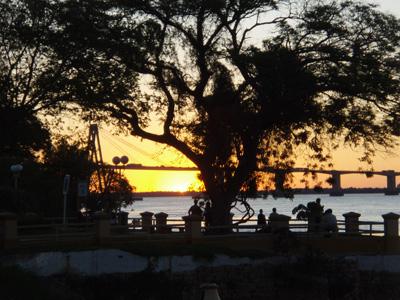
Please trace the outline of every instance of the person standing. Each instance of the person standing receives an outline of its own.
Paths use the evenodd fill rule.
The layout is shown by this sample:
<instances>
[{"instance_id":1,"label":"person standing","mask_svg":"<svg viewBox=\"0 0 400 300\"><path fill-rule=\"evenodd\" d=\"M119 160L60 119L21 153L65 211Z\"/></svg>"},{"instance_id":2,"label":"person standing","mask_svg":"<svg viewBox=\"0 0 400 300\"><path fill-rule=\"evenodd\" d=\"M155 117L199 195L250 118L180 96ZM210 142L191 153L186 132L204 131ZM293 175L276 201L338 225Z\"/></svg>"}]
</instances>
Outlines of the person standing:
<instances>
[{"instance_id":1,"label":"person standing","mask_svg":"<svg viewBox=\"0 0 400 300\"><path fill-rule=\"evenodd\" d=\"M194 205L191 206L188 211L188 215L195 215L202 216L202 211L200 207L198 205L198 201L196 198L194 201Z\"/></svg>"},{"instance_id":2,"label":"person standing","mask_svg":"<svg viewBox=\"0 0 400 300\"><path fill-rule=\"evenodd\" d=\"M211 225L212 211L211 202L209 201L207 201L205 207L203 215L204 215L205 226L206 228L210 226ZM208 232L208 229L206 229L206 232Z\"/></svg>"},{"instance_id":3,"label":"person standing","mask_svg":"<svg viewBox=\"0 0 400 300\"><path fill-rule=\"evenodd\" d=\"M315 224L316 231L318 232L320 228L320 224L322 220L324 208L325 207L321 206L321 199L319 198L317 198L315 204L315 211L313 212L314 216Z\"/></svg>"}]
</instances>

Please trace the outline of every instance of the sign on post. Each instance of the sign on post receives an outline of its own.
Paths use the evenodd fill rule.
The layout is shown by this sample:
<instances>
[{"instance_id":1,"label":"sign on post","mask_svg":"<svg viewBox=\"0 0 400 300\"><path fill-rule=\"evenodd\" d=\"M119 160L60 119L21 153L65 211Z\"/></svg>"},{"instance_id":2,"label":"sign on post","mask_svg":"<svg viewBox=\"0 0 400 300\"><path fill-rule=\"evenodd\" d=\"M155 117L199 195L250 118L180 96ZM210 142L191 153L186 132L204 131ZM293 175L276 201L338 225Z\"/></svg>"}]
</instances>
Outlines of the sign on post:
<instances>
[{"instance_id":1,"label":"sign on post","mask_svg":"<svg viewBox=\"0 0 400 300\"><path fill-rule=\"evenodd\" d=\"M78 197L86 197L88 194L88 184L86 180L82 180L78 182Z\"/></svg>"},{"instance_id":2,"label":"sign on post","mask_svg":"<svg viewBox=\"0 0 400 300\"><path fill-rule=\"evenodd\" d=\"M68 174L66 174L64 180L63 190L63 194L66 195L68 192L70 179L70 175Z\"/></svg>"},{"instance_id":3,"label":"sign on post","mask_svg":"<svg viewBox=\"0 0 400 300\"><path fill-rule=\"evenodd\" d=\"M63 190L64 200L63 218L63 228L65 231L66 217L66 197L68 192L70 179L70 175L68 174L66 174L64 180Z\"/></svg>"}]
</instances>

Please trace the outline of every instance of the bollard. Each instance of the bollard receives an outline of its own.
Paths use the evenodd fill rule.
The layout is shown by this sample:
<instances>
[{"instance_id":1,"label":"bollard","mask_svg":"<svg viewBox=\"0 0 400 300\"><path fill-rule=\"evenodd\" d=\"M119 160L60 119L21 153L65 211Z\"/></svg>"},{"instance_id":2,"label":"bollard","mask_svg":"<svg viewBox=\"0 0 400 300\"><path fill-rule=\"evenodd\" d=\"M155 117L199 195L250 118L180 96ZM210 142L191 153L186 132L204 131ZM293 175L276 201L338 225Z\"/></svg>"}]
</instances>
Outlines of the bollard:
<instances>
[{"instance_id":1,"label":"bollard","mask_svg":"<svg viewBox=\"0 0 400 300\"><path fill-rule=\"evenodd\" d=\"M359 217L362 215L354 212L350 212L348 213L343 214L343 216L345 219L345 232L348 233L359 233Z\"/></svg>"},{"instance_id":2,"label":"bollard","mask_svg":"<svg viewBox=\"0 0 400 300\"><path fill-rule=\"evenodd\" d=\"M155 214L156 222L156 232L159 233L166 233L170 232L171 228L169 227L167 227L167 220L168 214L164 213L165 212L162 212Z\"/></svg>"},{"instance_id":3,"label":"bollard","mask_svg":"<svg viewBox=\"0 0 400 300\"><path fill-rule=\"evenodd\" d=\"M280 214L279 215L275 215L270 218L269 221L269 225L271 229L271 232L279 232L287 230L289 230L289 222L291 218L292 217Z\"/></svg>"},{"instance_id":4,"label":"bollard","mask_svg":"<svg viewBox=\"0 0 400 300\"><path fill-rule=\"evenodd\" d=\"M398 254L400 251L399 227L399 219L400 215L391 212L382 216L384 220L384 236L386 251L387 254Z\"/></svg>"},{"instance_id":5,"label":"bollard","mask_svg":"<svg viewBox=\"0 0 400 300\"><path fill-rule=\"evenodd\" d=\"M184 220L185 224L185 235L189 240L193 242L193 241L201 239L202 235L201 234L201 226L202 216L194 215L188 215L181 218Z\"/></svg>"},{"instance_id":6,"label":"bollard","mask_svg":"<svg viewBox=\"0 0 400 300\"><path fill-rule=\"evenodd\" d=\"M120 211L118 215L118 222L120 226L124 226L128 225L128 219L129 213L124 211Z\"/></svg>"},{"instance_id":7,"label":"bollard","mask_svg":"<svg viewBox=\"0 0 400 300\"><path fill-rule=\"evenodd\" d=\"M218 293L218 285L214 283L205 283L200 286L203 291L202 292L201 300L221 300Z\"/></svg>"},{"instance_id":8,"label":"bollard","mask_svg":"<svg viewBox=\"0 0 400 300\"><path fill-rule=\"evenodd\" d=\"M97 241L97 243L102 244L111 242L111 226L110 222L111 218L111 215L101 211L94 213L92 217L94 222L95 230Z\"/></svg>"},{"instance_id":9,"label":"bollard","mask_svg":"<svg viewBox=\"0 0 400 300\"><path fill-rule=\"evenodd\" d=\"M0 214L0 248L3 249L8 249L15 248L19 246L19 242L17 228L17 220L18 216L15 214L6 212Z\"/></svg>"},{"instance_id":10,"label":"bollard","mask_svg":"<svg viewBox=\"0 0 400 300\"><path fill-rule=\"evenodd\" d=\"M152 216L155 215L151 212L146 211L139 214L142 216L142 229L143 231L152 232L153 228L152 220Z\"/></svg>"},{"instance_id":11,"label":"bollard","mask_svg":"<svg viewBox=\"0 0 400 300\"><path fill-rule=\"evenodd\" d=\"M399 219L400 215L396 214L391 212L382 216L384 220L384 232L385 236L399 236Z\"/></svg>"}]
</instances>

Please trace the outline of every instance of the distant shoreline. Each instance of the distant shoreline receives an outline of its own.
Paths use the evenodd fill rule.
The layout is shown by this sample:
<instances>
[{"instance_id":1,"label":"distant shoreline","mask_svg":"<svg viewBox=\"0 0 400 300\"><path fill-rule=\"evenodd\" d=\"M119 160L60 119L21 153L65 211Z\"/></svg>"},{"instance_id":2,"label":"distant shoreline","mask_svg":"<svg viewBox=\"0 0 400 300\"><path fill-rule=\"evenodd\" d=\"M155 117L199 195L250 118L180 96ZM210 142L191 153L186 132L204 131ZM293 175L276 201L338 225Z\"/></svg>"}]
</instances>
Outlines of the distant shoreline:
<instances>
[{"instance_id":1,"label":"distant shoreline","mask_svg":"<svg viewBox=\"0 0 400 300\"><path fill-rule=\"evenodd\" d=\"M155 191L153 192L139 192L134 194L135 197L160 197L183 196L198 196L202 194L201 192L194 192L192 191L188 192L166 191ZM371 193L385 193L385 188L343 188L342 191L346 194ZM310 189L294 189L295 194L329 194L333 189L325 189L317 191ZM260 191L260 195L264 192ZM272 195L269 192L268 195Z\"/></svg>"}]
</instances>

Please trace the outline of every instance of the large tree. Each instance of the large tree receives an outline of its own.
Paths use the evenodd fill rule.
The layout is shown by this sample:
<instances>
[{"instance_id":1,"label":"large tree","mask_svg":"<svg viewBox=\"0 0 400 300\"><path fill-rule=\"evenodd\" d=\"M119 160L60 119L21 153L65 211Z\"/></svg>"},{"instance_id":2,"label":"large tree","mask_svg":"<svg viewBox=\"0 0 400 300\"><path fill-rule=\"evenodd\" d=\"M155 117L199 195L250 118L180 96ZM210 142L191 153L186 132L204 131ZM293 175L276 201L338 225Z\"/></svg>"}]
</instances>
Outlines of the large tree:
<instances>
[{"instance_id":1,"label":"large tree","mask_svg":"<svg viewBox=\"0 0 400 300\"><path fill-rule=\"evenodd\" d=\"M400 21L393 16L381 13L373 5L354 1L228 0L200 0L77 1L64 1L59 21L60 45L57 50L64 55L68 53L74 59L64 91L85 91L87 97L73 98L88 110L96 110L99 116L112 117L121 127L130 131L132 135L170 146L179 151L198 167L214 209L212 224L220 225L229 223L229 213L237 195L244 186L258 178L257 172L264 168L289 169L294 166L295 155L301 150L317 163L326 163L330 150L341 142L364 149L364 159L369 161L377 146L390 147L394 145L393 137L398 136L400 110L399 53ZM150 120L160 122L159 131L151 131L148 126Z\"/></svg>"},{"instance_id":2,"label":"large tree","mask_svg":"<svg viewBox=\"0 0 400 300\"><path fill-rule=\"evenodd\" d=\"M35 1L25 0L9 0L0 2L0 126L1 130L0 141L0 158L10 157L18 163L26 159L34 159L40 151L50 147L51 141L51 132L57 130L58 121L61 112L75 108L68 104L71 100L64 91L65 86L64 79L70 78L71 62L72 57L56 53L59 41L55 15L57 11L54 7L55 1L39 0ZM78 96L81 91L75 90L74 94Z\"/></svg>"}]
</instances>

